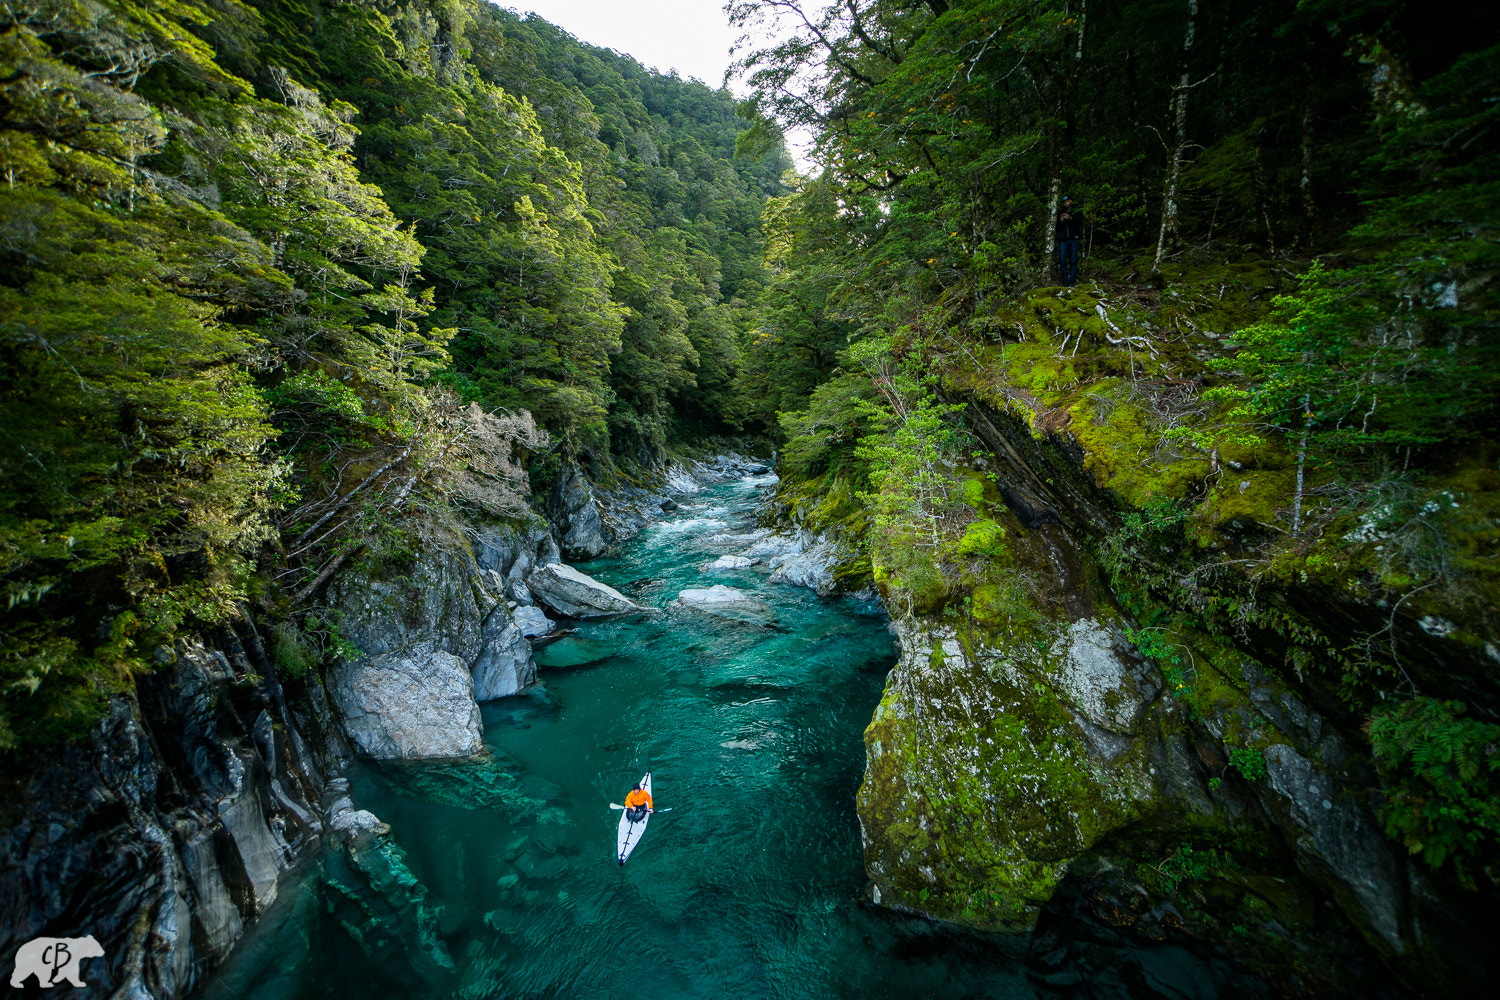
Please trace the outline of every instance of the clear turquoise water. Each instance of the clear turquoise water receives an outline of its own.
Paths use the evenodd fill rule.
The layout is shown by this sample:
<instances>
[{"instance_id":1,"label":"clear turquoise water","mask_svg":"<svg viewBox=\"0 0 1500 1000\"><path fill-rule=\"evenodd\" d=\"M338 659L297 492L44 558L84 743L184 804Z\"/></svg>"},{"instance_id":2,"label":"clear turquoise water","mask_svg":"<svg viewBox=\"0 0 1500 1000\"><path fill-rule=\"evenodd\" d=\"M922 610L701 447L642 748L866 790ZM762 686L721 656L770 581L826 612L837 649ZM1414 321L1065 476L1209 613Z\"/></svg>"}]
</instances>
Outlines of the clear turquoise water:
<instances>
[{"instance_id":1,"label":"clear turquoise water","mask_svg":"<svg viewBox=\"0 0 1500 1000\"><path fill-rule=\"evenodd\" d=\"M543 690L484 706L485 736L497 755L492 765L361 766L351 776L355 802L389 822L418 888L398 871L374 891L335 854L290 889L205 992L214 1000L343 997L734 997L1021 997L1034 995L1021 968L1019 939L973 937L861 903L864 878L854 797L863 769L862 736L895 655L883 616L872 606L767 583L763 569L707 574L700 567L724 550L704 543L712 534L749 528L762 483L750 479L701 493L611 557L585 565L586 571L661 612L578 625L576 634L541 651ZM646 769L654 773L657 814L626 867L614 861L616 803ZM734 621L670 606L680 590L717 582L745 589L765 606Z\"/></svg>"}]
</instances>

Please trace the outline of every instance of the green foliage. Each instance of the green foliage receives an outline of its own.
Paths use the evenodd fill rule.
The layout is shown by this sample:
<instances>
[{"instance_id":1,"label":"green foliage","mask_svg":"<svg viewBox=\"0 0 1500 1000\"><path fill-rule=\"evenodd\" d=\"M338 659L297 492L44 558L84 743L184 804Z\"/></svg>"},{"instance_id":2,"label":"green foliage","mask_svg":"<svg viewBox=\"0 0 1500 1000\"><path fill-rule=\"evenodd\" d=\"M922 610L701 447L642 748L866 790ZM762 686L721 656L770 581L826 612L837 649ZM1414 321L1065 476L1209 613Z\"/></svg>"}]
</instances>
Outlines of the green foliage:
<instances>
[{"instance_id":1,"label":"green foliage","mask_svg":"<svg viewBox=\"0 0 1500 1000\"><path fill-rule=\"evenodd\" d=\"M951 470L959 439L950 419L964 407L938 401L931 377L921 371L921 341L911 344L900 358L893 356L893 340L870 338L855 343L848 352L852 362L864 367L878 394L878 401L866 405L872 431L856 446L856 454L869 465L872 491L866 498L873 508L875 525L907 541L936 547L942 539L941 521L961 504L962 490Z\"/></svg>"},{"instance_id":2,"label":"green foliage","mask_svg":"<svg viewBox=\"0 0 1500 1000\"><path fill-rule=\"evenodd\" d=\"M1169 897L1175 895L1180 885L1186 881L1204 881L1224 866L1224 862L1212 851L1195 850L1191 843L1181 843L1169 857L1154 865L1146 864L1139 865L1136 870L1144 885L1156 894Z\"/></svg>"},{"instance_id":3,"label":"green foliage","mask_svg":"<svg viewBox=\"0 0 1500 1000\"><path fill-rule=\"evenodd\" d=\"M365 415L360 397L348 386L335 380L322 369L307 369L287 379L267 393L267 399L274 405L306 406L315 411L322 411L351 423L361 421Z\"/></svg>"},{"instance_id":4,"label":"green foliage","mask_svg":"<svg viewBox=\"0 0 1500 1000\"><path fill-rule=\"evenodd\" d=\"M1247 780L1253 782L1260 781L1266 777L1267 769L1263 752L1260 748L1248 747L1230 747L1229 752L1230 759L1229 766L1234 767Z\"/></svg>"},{"instance_id":5,"label":"green foliage","mask_svg":"<svg viewBox=\"0 0 1500 1000\"><path fill-rule=\"evenodd\" d=\"M272 632L271 655L273 660L283 676L292 679L301 679L319 661L316 651L310 648L303 640L295 625L289 621L284 621L277 624Z\"/></svg>"},{"instance_id":6,"label":"green foliage","mask_svg":"<svg viewBox=\"0 0 1500 1000\"><path fill-rule=\"evenodd\" d=\"M1466 718L1464 704L1420 696L1383 708L1370 717L1368 728L1377 761L1391 774L1393 784L1381 814L1388 832L1435 870L1448 866L1463 883L1473 889L1477 872L1494 882L1500 828L1500 726Z\"/></svg>"},{"instance_id":7,"label":"green foliage","mask_svg":"<svg viewBox=\"0 0 1500 1000\"><path fill-rule=\"evenodd\" d=\"M1026 464L1099 532L1098 554L1121 606L1140 624L1128 634L1196 717L1244 698L1231 669L1200 655L1206 641L1252 650L1291 682L1325 685L1354 712L1400 698L1372 731L1393 789L1386 826L1437 867L1490 864L1489 756L1435 756L1437 770L1389 748L1396 719L1412 748L1481 741L1474 722L1441 718L1406 698L1482 682L1498 593L1492 553L1500 524L1494 449L1500 364L1495 205L1500 194L1500 53L1488 14L1466 9L1430 26L1398 3L1230 2L1212 8L1123 2L1080 5L969 0L914 5L878 0L823 5L743 0L728 10L742 28L777 27L738 51L751 114L814 133L821 176L770 209L766 258L773 271L747 351L747 383L788 436L786 478L815 477L850 454L867 469L875 578L904 601L890 607L989 624L1007 619L1008 592L974 568L1004 558L1006 540L988 532L984 504L959 474L960 401L1025 420L1044 448L1077 449L1097 485L1115 490L1117 506L1053 480L1073 456L1044 469L1006 449L998 465ZM1048 289L1052 200L1066 189L1085 208L1084 287ZM1252 782L1264 778L1263 736L1229 731L1230 765ZM1486 763L1463 780L1466 758Z\"/></svg>"},{"instance_id":8,"label":"green foliage","mask_svg":"<svg viewBox=\"0 0 1500 1000\"><path fill-rule=\"evenodd\" d=\"M271 607L304 607L318 586L426 492L494 517L524 510L519 453L547 441L523 410L533 411L575 450L616 446L648 461L674 432L741 427L740 340L763 277L758 245L760 210L786 165L778 142L764 143L760 162L734 158L740 122L729 93L645 71L631 59L585 45L541 21L466 0L378 7L283 0L95 4L47 0L0 11L0 587L8 612L0 634L0 745L75 735L180 632L227 620L252 593ZM307 622L302 633L276 628L273 655L295 676L318 655L356 655L330 623ZM484 405L464 410L444 386ZM282 591L256 575L270 565Z\"/></svg>"}]
</instances>

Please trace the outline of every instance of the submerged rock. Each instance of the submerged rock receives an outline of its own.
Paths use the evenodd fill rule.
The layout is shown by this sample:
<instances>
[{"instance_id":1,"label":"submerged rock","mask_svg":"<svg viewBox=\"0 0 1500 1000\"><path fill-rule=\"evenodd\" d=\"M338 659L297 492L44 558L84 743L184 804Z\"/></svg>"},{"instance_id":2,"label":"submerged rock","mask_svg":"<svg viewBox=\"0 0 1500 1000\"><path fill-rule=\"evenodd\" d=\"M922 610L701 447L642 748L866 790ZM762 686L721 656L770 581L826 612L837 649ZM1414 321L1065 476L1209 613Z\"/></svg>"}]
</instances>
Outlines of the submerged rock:
<instances>
[{"instance_id":1,"label":"submerged rock","mask_svg":"<svg viewBox=\"0 0 1500 1000\"><path fill-rule=\"evenodd\" d=\"M605 643L579 636L566 636L539 649L536 655L537 661L541 667L550 669L583 666L602 661L615 655L615 649Z\"/></svg>"},{"instance_id":2,"label":"submerged rock","mask_svg":"<svg viewBox=\"0 0 1500 1000\"><path fill-rule=\"evenodd\" d=\"M515 766L496 756L485 755L473 759L409 762L384 762L372 769L373 776L391 792L405 798L448 805L469 810L503 810L512 823L525 818L551 818L556 810L545 803L522 792L515 773Z\"/></svg>"},{"instance_id":3,"label":"submerged rock","mask_svg":"<svg viewBox=\"0 0 1500 1000\"><path fill-rule=\"evenodd\" d=\"M474 696L474 683L467 663L456 655L439 650L394 653L342 664L333 672L332 694L343 715L345 730L362 754L379 759L462 757L477 754L482 749L479 711Z\"/></svg>"},{"instance_id":4,"label":"submerged rock","mask_svg":"<svg viewBox=\"0 0 1500 1000\"><path fill-rule=\"evenodd\" d=\"M692 588L681 591L676 605L724 618L756 625L771 625L775 619L774 613L770 606L739 589L718 584L708 588Z\"/></svg>"},{"instance_id":5,"label":"submerged rock","mask_svg":"<svg viewBox=\"0 0 1500 1000\"><path fill-rule=\"evenodd\" d=\"M536 598L559 613L570 617L581 618L648 610L631 601L618 591L567 565L560 563L543 567L528 578L527 585Z\"/></svg>"},{"instance_id":6,"label":"submerged rock","mask_svg":"<svg viewBox=\"0 0 1500 1000\"><path fill-rule=\"evenodd\" d=\"M692 588L683 590L679 594L678 603L687 606L707 606L740 603L760 603L741 590L721 584L717 584L707 588Z\"/></svg>"},{"instance_id":7,"label":"submerged rock","mask_svg":"<svg viewBox=\"0 0 1500 1000\"><path fill-rule=\"evenodd\" d=\"M754 565L754 560L743 556L725 555L709 563L704 564L703 569L710 572L715 571L746 569Z\"/></svg>"}]
</instances>

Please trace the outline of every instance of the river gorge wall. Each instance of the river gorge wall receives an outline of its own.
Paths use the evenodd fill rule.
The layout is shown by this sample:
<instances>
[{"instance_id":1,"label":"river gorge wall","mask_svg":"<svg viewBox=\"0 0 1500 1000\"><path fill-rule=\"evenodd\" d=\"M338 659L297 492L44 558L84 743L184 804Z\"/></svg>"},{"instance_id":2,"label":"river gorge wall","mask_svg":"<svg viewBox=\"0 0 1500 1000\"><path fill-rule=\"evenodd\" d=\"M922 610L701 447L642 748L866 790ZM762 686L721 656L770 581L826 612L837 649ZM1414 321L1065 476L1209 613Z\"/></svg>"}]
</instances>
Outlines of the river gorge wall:
<instances>
[{"instance_id":1,"label":"river gorge wall","mask_svg":"<svg viewBox=\"0 0 1500 1000\"><path fill-rule=\"evenodd\" d=\"M1064 425L1039 426L984 400L959 394L965 423L980 444L973 457L974 507L996 529L957 580L934 592L884 584L902 652L866 736L868 766L858 800L873 901L977 928L1032 931L1034 975L1059 987L1084 981L1101 960L1082 942L1103 940L1182 944L1203 957L1203 983L1275 994L1424 995L1437 983L1464 993L1481 990L1494 972L1480 933L1486 897L1436 876L1384 831L1380 811L1391 791L1372 760L1363 718L1341 705L1317 671L1288 671L1276 632L1250 624L1235 633L1170 620L1103 563L1131 508L1095 476L1097 457ZM1479 689L1472 652L1345 594L1287 585L1263 587L1257 597L1329 632L1385 613L1403 637L1405 659L1450 666L1459 682ZM1234 985L1247 974L1263 985Z\"/></svg>"}]
</instances>

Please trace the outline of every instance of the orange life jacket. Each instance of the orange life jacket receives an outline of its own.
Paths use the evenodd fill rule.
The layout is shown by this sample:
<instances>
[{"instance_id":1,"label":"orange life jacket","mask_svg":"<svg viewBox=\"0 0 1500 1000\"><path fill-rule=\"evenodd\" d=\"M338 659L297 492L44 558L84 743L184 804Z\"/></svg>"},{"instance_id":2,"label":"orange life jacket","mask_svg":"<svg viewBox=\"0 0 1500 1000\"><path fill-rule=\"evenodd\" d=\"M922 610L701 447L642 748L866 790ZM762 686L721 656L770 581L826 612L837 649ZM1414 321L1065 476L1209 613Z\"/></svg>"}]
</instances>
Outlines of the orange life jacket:
<instances>
[{"instance_id":1,"label":"orange life jacket","mask_svg":"<svg viewBox=\"0 0 1500 1000\"><path fill-rule=\"evenodd\" d=\"M653 808L651 796L643 790L639 789L632 789L628 794L625 800L625 806L628 808L635 808L644 805L649 809Z\"/></svg>"}]
</instances>

